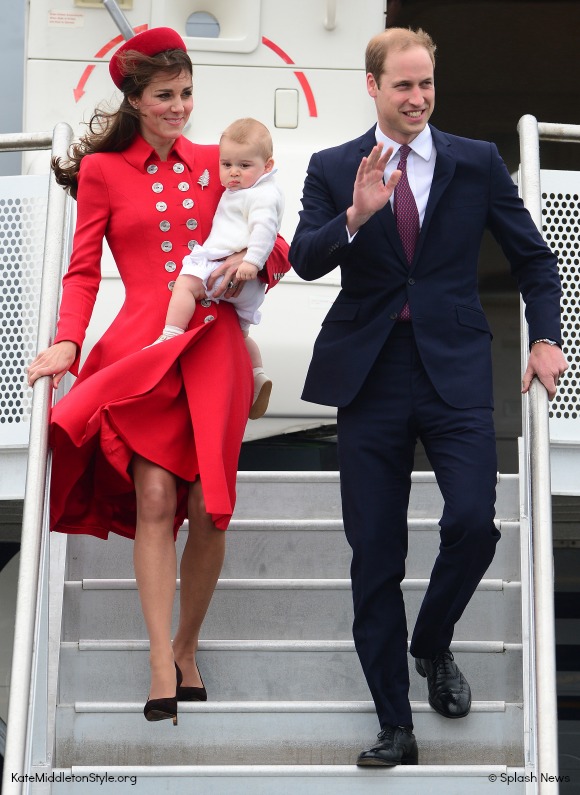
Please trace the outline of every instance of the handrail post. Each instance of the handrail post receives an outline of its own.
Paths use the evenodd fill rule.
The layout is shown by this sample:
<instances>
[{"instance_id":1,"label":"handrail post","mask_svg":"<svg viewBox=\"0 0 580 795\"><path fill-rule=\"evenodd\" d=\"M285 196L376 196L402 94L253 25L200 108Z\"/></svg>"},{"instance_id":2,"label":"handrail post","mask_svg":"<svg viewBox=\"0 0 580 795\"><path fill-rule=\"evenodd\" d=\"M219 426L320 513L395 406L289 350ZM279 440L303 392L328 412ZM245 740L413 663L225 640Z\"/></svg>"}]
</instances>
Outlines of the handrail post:
<instances>
[{"instance_id":1,"label":"handrail post","mask_svg":"<svg viewBox=\"0 0 580 795\"><path fill-rule=\"evenodd\" d=\"M530 388L529 402L530 408L530 458L533 463L531 468L532 540L534 586L535 664L536 729L538 764L538 780L541 773L558 776L558 732L556 676L553 553L549 444L550 446L548 396L545 387L535 378ZM558 792L558 784L553 782L540 782L540 793Z\"/></svg>"},{"instance_id":2,"label":"handrail post","mask_svg":"<svg viewBox=\"0 0 580 795\"><path fill-rule=\"evenodd\" d=\"M525 460L530 471L530 519L533 584L533 651L532 668L535 685L535 713L533 722L537 767L537 791L543 795L559 792L557 781L542 781L541 773L556 777L558 773L558 747L553 560L549 414L548 394L544 386L535 377L523 404L523 432L526 451ZM521 118L518 124L520 139L520 194L538 229L542 233L542 212L539 147L540 133L537 119L529 114ZM522 373L526 367L529 354L529 337L523 311L521 315L521 349Z\"/></svg>"},{"instance_id":3,"label":"handrail post","mask_svg":"<svg viewBox=\"0 0 580 795\"><path fill-rule=\"evenodd\" d=\"M22 791L22 782L12 781L12 774L20 775L27 772L30 741L28 734L30 705L32 661L37 613L37 596L39 580L48 450L48 422L52 399L52 385L49 378L41 378L36 383L33 391L25 498L24 502L19 573L7 731L6 751L4 760L3 795L19 795ZM66 194L53 178L49 184L49 195L37 344L38 352L47 347L54 337L62 266L62 254L66 223ZM65 156L72 137L72 129L68 124L60 123L54 129L52 140L52 155Z\"/></svg>"}]
</instances>

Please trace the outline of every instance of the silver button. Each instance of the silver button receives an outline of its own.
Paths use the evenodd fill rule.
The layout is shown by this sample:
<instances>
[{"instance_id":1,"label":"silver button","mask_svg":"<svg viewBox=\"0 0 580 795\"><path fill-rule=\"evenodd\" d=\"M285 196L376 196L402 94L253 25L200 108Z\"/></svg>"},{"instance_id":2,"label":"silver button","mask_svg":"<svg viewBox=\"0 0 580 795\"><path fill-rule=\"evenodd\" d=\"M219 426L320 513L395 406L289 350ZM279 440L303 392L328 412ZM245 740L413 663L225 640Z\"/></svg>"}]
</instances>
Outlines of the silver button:
<instances>
[{"instance_id":1,"label":"silver button","mask_svg":"<svg viewBox=\"0 0 580 795\"><path fill-rule=\"evenodd\" d=\"M171 273L175 271L177 266L175 262L170 260L166 262L164 267L167 272Z\"/></svg>"},{"instance_id":2,"label":"silver button","mask_svg":"<svg viewBox=\"0 0 580 795\"><path fill-rule=\"evenodd\" d=\"M206 298L207 299L202 299L200 302L202 307L206 308L210 306L211 306L211 300Z\"/></svg>"},{"instance_id":3,"label":"silver button","mask_svg":"<svg viewBox=\"0 0 580 795\"><path fill-rule=\"evenodd\" d=\"M175 163L173 166L173 170L174 172L179 174L184 172L184 165L181 163Z\"/></svg>"},{"instance_id":4,"label":"silver button","mask_svg":"<svg viewBox=\"0 0 580 795\"><path fill-rule=\"evenodd\" d=\"M159 226L160 230L165 232L170 230L171 226L170 222L166 220L165 220L161 222L160 222Z\"/></svg>"},{"instance_id":5,"label":"silver button","mask_svg":"<svg viewBox=\"0 0 580 795\"><path fill-rule=\"evenodd\" d=\"M204 323L207 323L212 321L216 318L212 315L209 315L204 318Z\"/></svg>"},{"instance_id":6,"label":"silver button","mask_svg":"<svg viewBox=\"0 0 580 795\"><path fill-rule=\"evenodd\" d=\"M159 182L155 182L152 186L152 190L156 193L158 193L162 192L164 188L163 184Z\"/></svg>"},{"instance_id":7,"label":"silver button","mask_svg":"<svg viewBox=\"0 0 580 795\"><path fill-rule=\"evenodd\" d=\"M198 245L198 241L194 240L190 240L188 243L188 247L190 251L194 249Z\"/></svg>"},{"instance_id":8,"label":"silver button","mask_svg":"<svg viewBox=\"0 0 580 795\"><path fill-rule=\"evenodd\" d=\"M151 174L155 174L158 170L158 166L153 164L147 166L147 173Z\"/></svg>"},{"instance_id":9,"label":"silver button","mask_svg":"<svg viewBox=\"0 0 580 795\"><path fill-rule=\"evenodd\" d=\"M156 208L159 212L163 212L167 210L167 204L164 202L157 202L156 204Z\"/></svg>"},{"instance_id":10,"label":"silver button","mask_svg":"<svg viewBox=\"0 0 580 795\"><path fill-rule=\"evenodd\" d=\"M186 225L189 230L194 230L198 227L198 223L196 219L189 219L186 221Z\"/></svg>"},{"instance_id":11,"label":"silver button","mask_svg":"<svg viewBox=\"0 0 580 795\"><path fill-rule=\"evenodd\" d=\"M192 198L187 198L183 200L182 204L185 209L190 209L194 206L194 202Z\"/></svg>"},{"instance_id":12,"label":"silver button","mask_svg":"<svg viewBox=\"0 0 580 795\"><path fill-rule=\"evenodd\" d=\"M168 289L171 291L173 291L175 284L175 280L171 280L173 281L168 282Z\"/></svg>"},{"instance_id":13,"label":"silver button","mask_svg":"<svg viewBox=\"0 0 580 795\"><path fill-rule=\"evenodd\" d=\"M161 245L161 247L162 251L167 253L171 251L173 247L171 241L163 241Z\"/></svg>"},{"instance_id":14,"label":"silver button","mask_svg":"<svg viewBox=\"0 0 580 795\"><path fill-rule=\"evenodd\" d=\"M180 182L178 185L178 189L183 192L189 190L190 186L188 182Z\"/></svg>"}]
</instances>

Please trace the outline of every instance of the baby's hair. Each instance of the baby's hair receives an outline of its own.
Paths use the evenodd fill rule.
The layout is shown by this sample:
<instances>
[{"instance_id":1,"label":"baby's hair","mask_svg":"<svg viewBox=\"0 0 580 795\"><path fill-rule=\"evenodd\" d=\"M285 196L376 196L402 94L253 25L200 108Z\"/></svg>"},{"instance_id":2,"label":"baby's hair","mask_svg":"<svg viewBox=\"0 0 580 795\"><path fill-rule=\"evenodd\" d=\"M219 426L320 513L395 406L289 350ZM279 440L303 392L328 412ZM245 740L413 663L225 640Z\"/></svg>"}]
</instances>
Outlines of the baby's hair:
<instances>
[{"instance_id":1,"label":"baby's hair","mask_svg":"<svg viewBox=\"0 0 580 795\"><path fill-rule=\"evenodd\" d=\"M266 161L270 159L273 155L273 144L270 132L266 126L257 120L252 118L242 118L231 123L224 131L220 139L220 145L224 137L239 144L250 144L255 146L260 156Z\"/></svg>"}]
</instances>

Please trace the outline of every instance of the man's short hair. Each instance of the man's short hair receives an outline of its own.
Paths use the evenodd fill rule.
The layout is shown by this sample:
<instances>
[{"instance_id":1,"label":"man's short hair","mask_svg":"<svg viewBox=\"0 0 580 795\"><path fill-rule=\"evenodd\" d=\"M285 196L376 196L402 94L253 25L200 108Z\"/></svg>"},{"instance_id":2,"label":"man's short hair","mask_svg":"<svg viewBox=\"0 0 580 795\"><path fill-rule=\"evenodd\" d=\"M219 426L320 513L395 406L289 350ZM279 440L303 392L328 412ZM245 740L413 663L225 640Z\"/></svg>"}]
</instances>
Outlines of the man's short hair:
<instances>
[{"instance_id":1,"label":"man's short hair","mask_svg":"<svg viewBox=\"0 0 580 795\"><path fill-rule=\"evenodd\" d=\"M367 45L365 56L365 65L366 73L372 74L379 88L383 72L385 60L389 52L404 50L414 46L420 46L426 49L431 59L433 66L435 66L435 53L436 47L430 35L420 28L415 31L410 28L390 28L373 37Z\"/></svg>"}]
</instances>

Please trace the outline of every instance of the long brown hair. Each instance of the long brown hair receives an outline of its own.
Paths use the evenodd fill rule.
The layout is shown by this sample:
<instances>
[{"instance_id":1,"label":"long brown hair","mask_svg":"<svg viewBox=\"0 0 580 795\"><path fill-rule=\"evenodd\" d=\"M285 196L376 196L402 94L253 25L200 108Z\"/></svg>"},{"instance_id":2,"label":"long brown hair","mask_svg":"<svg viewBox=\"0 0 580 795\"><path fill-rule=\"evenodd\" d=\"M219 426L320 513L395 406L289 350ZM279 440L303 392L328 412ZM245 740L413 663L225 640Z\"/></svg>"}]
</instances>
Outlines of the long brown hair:
<instances>
[{"instance_id":1,"label":"long brown hair","mask_svg":"<svg viewBox=\"0 0 580 795\"><path fill-rule=\"evenodd\" d=\"M121 55L124 77L122 86L123 100L117 110L109 111L101 107L96 108L88 125L88 132L70 147L68 159L63 163L61 158L53 158L51 162L57 183L63 186L75 199L78 186L78 174L82 158L89 154L105 152L121 152L129 146L140 129L140 114L130 103L130 98L140 98L145 88L162 73L172 78L185 71L192 75L192 64L188 54L180 49L173 49L149 56L134 50L128 50Z\"/></svg>"}]
</instances>

